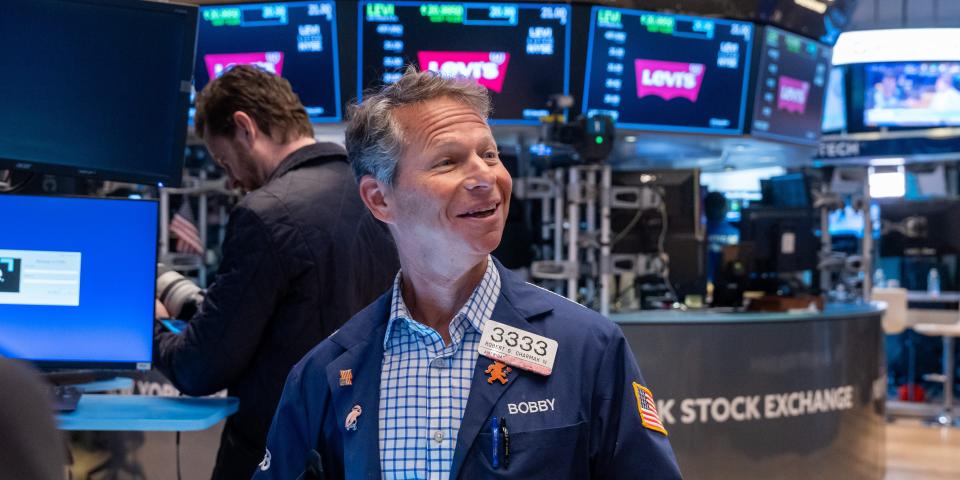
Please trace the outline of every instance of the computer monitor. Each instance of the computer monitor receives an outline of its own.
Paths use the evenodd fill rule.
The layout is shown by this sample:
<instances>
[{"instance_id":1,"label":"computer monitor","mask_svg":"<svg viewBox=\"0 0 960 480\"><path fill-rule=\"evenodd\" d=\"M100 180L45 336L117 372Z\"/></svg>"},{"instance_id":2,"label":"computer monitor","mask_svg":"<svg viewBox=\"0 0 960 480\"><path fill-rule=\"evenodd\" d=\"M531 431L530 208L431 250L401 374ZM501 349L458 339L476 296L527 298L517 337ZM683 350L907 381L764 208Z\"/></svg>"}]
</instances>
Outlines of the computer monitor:
<instances>
[{"instance_id":1,"label":"computer monitor","mask_svg":"<svg viewBox=\"0 0 960 480\"><path fill-rule=\"evenodd\" d=\"M705 235L701 212L700 170L691 169L687 170L668 170L620 171L613 173L612 184L618 186L649 186L662 193L667 215L665 226L661 211L657 207L638 210L614 209L611 213L611 229L617 241L612 246L613 253L636 254L651 254L659 252L661 238L663 234L662 248L670 258L670 281L679 296L683 297L688 294L704 294L706 283Z\"/></svg>"},{"instance_id":2,"label":"computer monitor","mask_svg":"<svg viewBox=\"0 0 960 480\"><path fill-rule=\"evenodd\" d=\"M847 129L847 121L846 78L844 66L834 66L831 71L825 95L823 115L821 126L822 132L829 133L839 132Z\"/></svg>"},{"instance_id":3,"label":"computer monitor","mask_svg":"<svg viewBox=\"0 0 960 480\"><path fill-rule=\"evenodd\" d=\"M795 34L769 26L764 28L762 38L759 43L760 53L754 96L751 126L751 134L757 137L799 144L815 145L820 138L825 91L831 64L832 50L828 47Z\"/></svg>"},{"instance_id":4,"label":"computer monitor","mask_svg":"<svg viewBox=\"0 0 960 480\"><path fill-rule=\"evenodd\" d=\"M863 211L854 209L851 205L847 204L843 208L830 212L828 217L829 233L833 236L849 236L859 238L863 238L865 226ZM874 238L879 238L881 229L880 209L877 204L870 205L870 212L873 234Z\"/></svg>"},{"instance_id":5,"label":"computer monitor","mask_svg":"<svg viewBox=\"0 0 960 480\"><path fill-rule=\"evenodd\" d=\"M311 122L336 122L342 119L341 108L336 10L334 1L296 1L298 2L242 3L201 7L194 81L194 87L197 92L232 66L239 64L251 64L287 79L305 107ZM191 120L194 112L191 108Z\"/></svg>"},{"instance_id":6,"label":"computer monitor","mask_svg":"<svg viewBox=\"0 0 960 480\"><path fill-rule=\"evenodd\" d=\"M0 195L0 210L4 219L0 242L0 355L27 360L45 369L149 369L152 357L158 214L158 205L156 201L92 198L6 195Z\"/></svg>"},{"instance_id":7,"label":"computer monitor","mask_svg":"<svg viewBox=\"0 0 960 480\"><path fill-rule=\"evenodd\" d=\"M939 199L914 201L897 200L879 201L881 229L880 256L887 257L918 256L928 255L933 256L951 254L960 254L960 217L957 213L960 209L960 199Z\"/></svg>"},{"instance_id":8,"label":"computer monitor","mask_svg":"<svg viewBox=\"0 0 960 480\"><path fill-rule=\"evenodd\" d=\"M583 110L587 115L604 114L612 116L620 128L667 131L726 134L739 134L743 132L750 66L753 25L747 22L603 7L592 7L583 104Z\"/></svg>"},{"instance_id":9,"label":"computer monitor","mask_svg":"<svg viewBox=\"0 0 960 480\"><path fill-rule=\"evenodd\" d=\"M5 2L0 10L0 65L5 73L0 76L0 167L101 179L176 186L181 181L194 49L196 36L197 7L167 3L121 0L33 0Z\"/></svg>"},{"instance_id":10,"label":"computer monitor","mask_svg":"<svg viewBox=\"0 0 960 480\"><path fill-rule=\"evenodd\" d=\"M818 260L819 240L816 234L816 230L819 224L819 217L813 209L801 208L757 207L743 210L740 223L740 240L743 252L747 252L747 271L754 274L795 272L816 269Z\"/></svg>"},{"instance_id":11,"label":"computer monitor","mask_svg":"<svg viewBox=\"0 0 960 480\"><path fill-rule=\"evenodd\" d=\"M893 127L922 128L960 126L960 61L947 62L902 62L858 65L850 67L856 74L853 78L857 94L856 105L862 106L862 123L865 128Z\"/></svg>"},{"instance_id":12,"label":"computer monitor","mask_svg":"<svg viewBox=\"0 0 960 480\"><path fill-rule=\"evenodd\" d=\"M764 204L776 207L785 208L807 208L811 206L812 202L812 194L809 179L804 173L791 173L789 174L771 177L769 179L761 181Z\"/></svg>"},{"instance_id":13,"label":"computer monitor","mask_svg":"<svg viewBox=\"0 0 960 480\"><path fill-rule=\"evenodd\" d=\"M617 171L613 173L612 184L618 186L650 187L662 193L667 213L666 235L698 237L703 235L703 228L701 216L701 196L699 178L699 170L678 170ZM611 228L615 235L623 238L613 246L614 252L633 253L654 253L658 251L657 241L663 224L662 216L656 208L650 208L641 212L629 209L614 209L611 213Z\"/></svg>"},{"instance_id":14,"label":"computer monitor","mask_svg":"<svg viewBox=\"0 0 960 480\"><path fill-rule=\"evenodd\" d=\"M540 117L550 114L546 104L552 95L568 94L570 27L571 7L561 4L509 3L434 3L409 1L378 3L360 1L359 5L358 90L362 100L363 90L395 82L410 63L442 75L471 78L489 90L493 106L490 123L525 124L540 124Z\"/></svg>"}]
</instances>

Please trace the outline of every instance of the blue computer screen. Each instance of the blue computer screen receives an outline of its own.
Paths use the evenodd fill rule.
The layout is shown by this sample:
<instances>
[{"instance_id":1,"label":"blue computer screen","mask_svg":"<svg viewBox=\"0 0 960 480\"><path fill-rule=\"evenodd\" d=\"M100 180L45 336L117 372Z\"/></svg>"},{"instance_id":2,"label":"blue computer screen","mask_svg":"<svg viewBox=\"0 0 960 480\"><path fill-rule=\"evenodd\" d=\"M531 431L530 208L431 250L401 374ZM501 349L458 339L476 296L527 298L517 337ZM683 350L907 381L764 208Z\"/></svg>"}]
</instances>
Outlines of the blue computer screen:
<instances>
[{"instance_id":1,"label":"blue computer screen","mask_svg":"<svg viewBox=\"0 0 960 480\"><path fill-rule=\"evenodd\" d=\"M650 130L732 134L742 133L754 26L750 23L725 20L600 7L592 7L583 109L588 115L601 113L612 115L620 127Z\"/></svg>"},{"instance_id":2,"label":"blue computer screen","mask_svg":"<svg viewBox=\"0 0 960 480\"><path fill-rule=\"evenodd\" d=\"M305 107L312 122L340 121L341 111L335 7L334 2L277 2L273 3L239 4L200 7L200 12L194 81L195 90L199 92L208 82L236 64L253 64L286 78Z\"/></svg>"},{"instance_id":3,"label":"blue computer screen","mask_svg":"<svg viewBox=\"0 0 960 480\"><path fill-rule=\"evenodd\" d=\"M151 360L152 352L157 233L157 202L133 200L0 195L0 210L3 220L0 239L0 355L29 360L48 367L113 368L144 368Z\"/></svg>"},{"instance_id":4,"label":"blue computer screen","mask_svg":"<svg viewBox=\"0 0 960 480\"><path fill-rule=\"evenodd\" d=\"M570 7L566 5L511 3L443 3L403 2L377 3L359 2L359 34L358 91L396 82L408 64L417 64L420 69L435 71L444 76L472 78L489 90L493 106L492 123L539 124L542 116L549 114L546 105L551 96L568 93Z\"/></svg>"}]
</instances>

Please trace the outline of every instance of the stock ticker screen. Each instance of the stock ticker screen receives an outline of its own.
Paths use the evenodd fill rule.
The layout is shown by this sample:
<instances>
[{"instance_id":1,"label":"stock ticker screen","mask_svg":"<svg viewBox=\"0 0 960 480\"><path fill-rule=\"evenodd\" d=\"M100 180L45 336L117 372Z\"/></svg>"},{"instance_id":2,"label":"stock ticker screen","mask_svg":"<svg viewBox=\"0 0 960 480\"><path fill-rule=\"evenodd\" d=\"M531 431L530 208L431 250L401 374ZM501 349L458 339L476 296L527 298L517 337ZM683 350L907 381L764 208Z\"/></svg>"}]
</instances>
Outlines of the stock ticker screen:
<instances>
[{"instance_id":1,"label":"stock ticker screen","mask_svg":"<svg viewBox=\"0 0 960 480\"><path fill-rule=\"evenodd\" d=\"M335 5L331 2L289 2L222 5L201 7L200 12L194 81L195 90L199 92L212 79L216 78L233 65L252 64L287 79L305 107L312 123L340 121L341 111ZM195 111L191 108L191 120Z\"/></svg>"},{"instance_id":2,"label":"stock ticker screen","mask_svg":"<svg viewBox=\"0 0 960 480\"><path fill-rule=\"evenodd\" d=\"M632 10L592 7L583 111L588 114L610 114L620 127L649 130L729 134L742 134L751 49L754 26L747 22L674 15Z\"/></svg>"},{"instance_id":3,"label":"stock ticker screen","mask_svg":"<svg viewBox=\"0 0 960 480\"><path fill-rule=\"evenodd\" d=\"M816 144L820 136L826 86L829 79L832 56L832 49L816 42L772 27L765 27L758 71L751 130L754 136L807 144Z\"/></svg>"},{"instance_id":4,"label":"stock ticker screen","mask_svg":"<svg viewBox=\"0 0 960 480\"><path fill-rule=\"evenodd\" d=\"M358 64L358 91L396 82L408 64L416 64L420 69L434 71L446 76L472 78L490 91L493 106L492 123L538 124L541 117L549 113L545 105L552 94L568 94L570 7L563 5L464 3L433 3L411 2L377 3L360 2L359 7L360 31L358 38L361 60Z\"/></svg>"}]
</instances>

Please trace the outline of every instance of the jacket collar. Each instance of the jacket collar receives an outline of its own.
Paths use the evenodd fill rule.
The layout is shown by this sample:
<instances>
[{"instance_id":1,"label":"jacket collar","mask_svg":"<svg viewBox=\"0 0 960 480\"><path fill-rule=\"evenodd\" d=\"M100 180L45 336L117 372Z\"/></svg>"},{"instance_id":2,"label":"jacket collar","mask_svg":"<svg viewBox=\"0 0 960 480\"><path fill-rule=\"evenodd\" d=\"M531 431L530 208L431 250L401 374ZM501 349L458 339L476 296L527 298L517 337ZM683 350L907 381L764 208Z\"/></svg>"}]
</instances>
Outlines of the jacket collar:
<instances>
[{"instance_id":1,"label":"jacket collar","mask_svg":"<svg viewBox=\"0 0 960 480\"><path fill-rule=\"evenodd\" d=\"M369 474L380 475L379 442L379 400L380 378L383 356L383 341L390 312L391 291L388 291L331 336L330 340L346 351L328 365L326 370L327 382L331 390L333 414L339 424L335 426L342 434L345 465L363 465ZM484 371L492 361L478 355L468 400L460 429L449 478L455 478L459 468L493 408L501 396L516 383L533 381L537 374L515 370L512 379L505 385L487 383ZM501 277L501 291L492 315L492 320L542 335L542 325L537 320L553 309L541 289L525 282L494 258L494 263ZM358 419L356 431L345 431L343 425L354 405L361 405L362 413ZM354 380L351 386L339 386L340 371L350 369Z\"/></svg>"},{"instance_id":2,"label":"jacket collar","mask_svg":"<svg viewBox=\"0 0 960 480\"><path fill-rule=\"evenodd\" d=\"M274 170L267 180L267 183L309 162L316 161L322 163L327 161L336 160L347 161L346 151L340 146L334 143L326 142L317 142L300 148L290 154L285 158L281 162Z\"/></svg>"}]
</instances>

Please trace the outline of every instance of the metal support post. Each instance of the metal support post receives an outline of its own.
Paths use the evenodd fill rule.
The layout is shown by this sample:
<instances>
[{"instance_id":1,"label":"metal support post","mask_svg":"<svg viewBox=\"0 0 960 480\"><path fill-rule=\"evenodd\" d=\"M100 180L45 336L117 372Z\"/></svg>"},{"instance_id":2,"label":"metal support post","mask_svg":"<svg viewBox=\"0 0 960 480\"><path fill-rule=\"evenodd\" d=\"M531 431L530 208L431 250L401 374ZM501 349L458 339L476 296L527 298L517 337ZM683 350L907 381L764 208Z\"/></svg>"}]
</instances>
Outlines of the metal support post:
<instances>
[{"instance_id":1,"label":"metal support post","mask_svg":"<svg viewBox=\"0 0 960 480\"><path fill-rule=\"evenodd\" d=\"M586 192L585 203L585 233L592 239L597 239L597 201L596 197L597 189L597 168L593 166L583 167L585 175ZM596 246L590 244L585 249L585 259L587 264L591 266L591 273L586 280L587 300L592 303L597 294L597 280L593 270L600 271L596 266L597 256Z\"/></svg>"},{"instance_id":2,"label":"metal support post","mask_svg":"<svg viewBox=\"0 0 960 480\"><path fill-rule=\"evenodd\" d=\"M865 303L871 301L873 282L873 228L870 207L871 201L869 179L869 171L864 175L863 196L863 203L864 232L862 236L861 247L862 268L864 273L862 298Z\"/></svg>"},{"instance_id":3,"label":"metal support post","mask_svg":"<svg viewBox=\"0 0 960 480\"><path fill-rule=\"evenodd\" d=\"M169 209L169 193L167 189L161 187L159 190L160 200L159 237L159 249L161 262L166 257L169 251L169 222L170 218Z\"/></svg>"},{"instance_id":4,"label":"metal support post","mask_svg":"<svg viewBox=\"0 0 960 480\"><path fill-rule=\"evenodd\" d=\"M601 171L601 185L598 191L600 198L600 231L599 236L600 254L599 258L600 290L600 313L605 316L609 315L610 308L612 276L611 267L611 203L612 171L610 166L604 165Z\"/></svg>"},{"instance_id":5,"label":"metal support post","mask_svg":"<svg viewBox=\"0 0 960 480\"><path fill-rule=\"evenodd\" d=\"M567 260L572 267L571 275L567 280L567 298L575 302L577 301L578 284L579 276L579 247L580 207L578 190L580 189L580 174L578 168L569 168L569 176L567 198L567 219L569 223L567 235Z\"/></svg>"}]
</instances>

